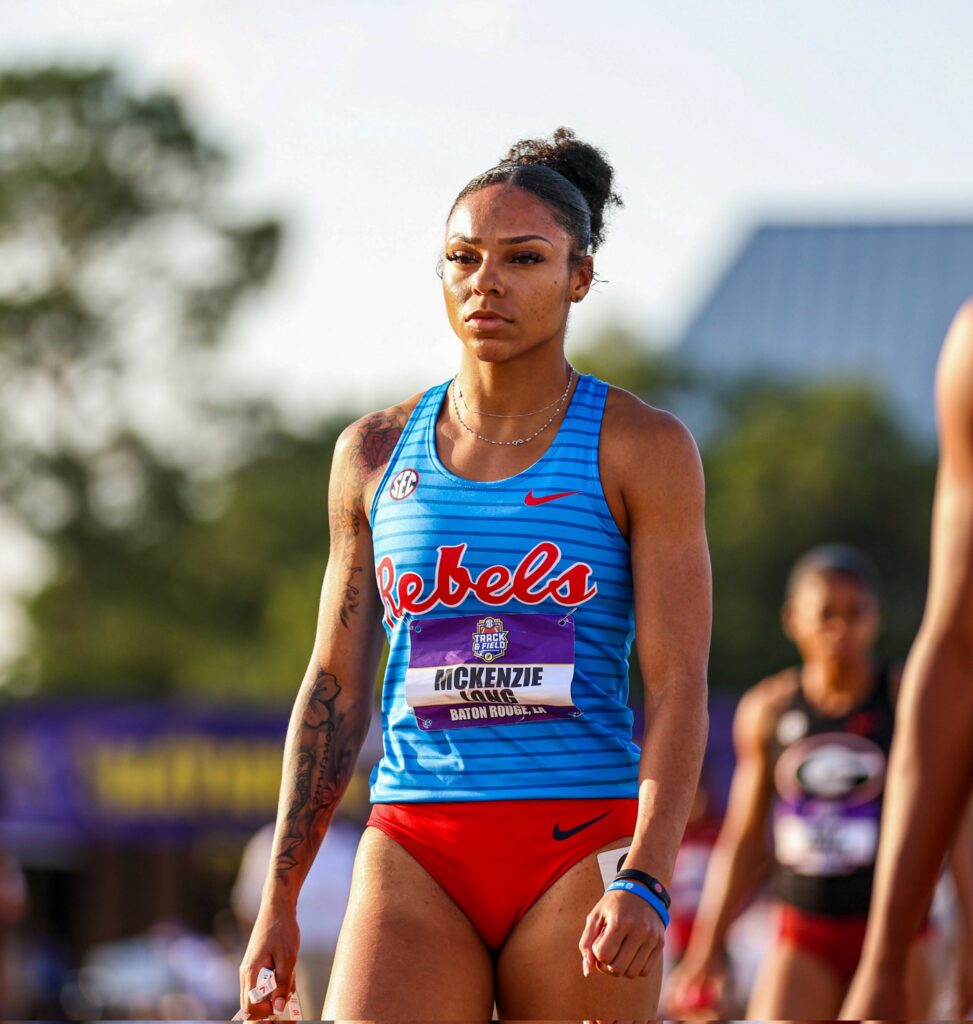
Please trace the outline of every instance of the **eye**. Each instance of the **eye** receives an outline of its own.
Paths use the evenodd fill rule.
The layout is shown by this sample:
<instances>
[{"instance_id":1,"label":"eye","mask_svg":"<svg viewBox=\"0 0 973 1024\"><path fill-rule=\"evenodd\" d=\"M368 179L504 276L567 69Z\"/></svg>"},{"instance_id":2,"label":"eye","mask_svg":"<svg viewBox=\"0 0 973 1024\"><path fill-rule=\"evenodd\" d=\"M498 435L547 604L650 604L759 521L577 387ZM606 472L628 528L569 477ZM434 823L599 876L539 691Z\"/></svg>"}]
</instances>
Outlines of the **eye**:
<instances>
[{"instance_id":1,"label":"eye","mask_svg":"<svg viewBox=\"0 0 973 1024\"><path fill-rule=\"evenodd\" d=\"M512 262L523 264L536 263L543 262L543 257L539 254L535 252L522 252L517 254L512 258Z\"/></svg>"},{"instance_id":2,"label":"eye","mask_svg":"<svg viewBox=\"0 0 973 1024\"><path fill-rule=\"evenodd\" d=\"M456 251L452 253L447 253L445 257L448 261L462 265L469 265L475 262L476 258L473 254L463 251Z\"/></svg>"}]
</instances>

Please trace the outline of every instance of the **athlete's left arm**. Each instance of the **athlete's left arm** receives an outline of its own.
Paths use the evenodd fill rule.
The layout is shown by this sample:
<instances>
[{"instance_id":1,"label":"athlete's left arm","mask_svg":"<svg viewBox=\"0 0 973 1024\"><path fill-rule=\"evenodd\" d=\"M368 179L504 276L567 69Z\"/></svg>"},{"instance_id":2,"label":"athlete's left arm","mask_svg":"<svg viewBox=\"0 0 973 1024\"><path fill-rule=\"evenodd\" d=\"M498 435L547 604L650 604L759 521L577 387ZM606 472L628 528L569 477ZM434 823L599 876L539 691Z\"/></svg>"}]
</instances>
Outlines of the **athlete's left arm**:
<instances>
[{"instance_id":1,"label":"athlete's left arm","mask_svg":"<svg viewBox=\"0 0 973 1024\"><path fill-rule=\"evenodd\" d=\"M706 676L711 628L711 573L704 521L704 483L699 453L690 434L677 419L626 396L610 420L606 409L607 444L603 441L602 475L610 505L614 481L625 507L618 507L629 536L635 594L636 646L645 686L645 727L640 768L639 808L636 832L626 866L647 872L668 886L696 789L708 731ZM664 939L661 924L651 907L630 894L618 891L606 894L589 917L582 945L584 955L586 942L599 969L631 977L648 974L654 967Z\"/></svg>"}]
</instances>

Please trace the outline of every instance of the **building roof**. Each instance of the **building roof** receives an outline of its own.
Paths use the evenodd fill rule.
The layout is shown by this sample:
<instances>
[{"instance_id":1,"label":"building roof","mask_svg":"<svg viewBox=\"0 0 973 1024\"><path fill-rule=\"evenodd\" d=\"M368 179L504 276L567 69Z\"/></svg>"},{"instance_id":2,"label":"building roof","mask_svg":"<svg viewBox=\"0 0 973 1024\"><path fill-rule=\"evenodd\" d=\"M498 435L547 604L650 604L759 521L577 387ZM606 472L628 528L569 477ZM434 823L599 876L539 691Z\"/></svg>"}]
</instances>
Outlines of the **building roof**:
<instances>
[{"instance_id":1,"label":"building roof","mask_svg":"<svg viewBox=\"0 0 973 1024\"><path fill-rule=\"evenodd\" d=\"M955 311L973 291L973 222L779 225L761 226L753 232L682 335L681 353L694 367L723 376L757 372L794 379L852 377L875 384L903 409L907 426L927 437L934 432L933 381L936 360L945 332Z\"/></svg>"}]
</instances>

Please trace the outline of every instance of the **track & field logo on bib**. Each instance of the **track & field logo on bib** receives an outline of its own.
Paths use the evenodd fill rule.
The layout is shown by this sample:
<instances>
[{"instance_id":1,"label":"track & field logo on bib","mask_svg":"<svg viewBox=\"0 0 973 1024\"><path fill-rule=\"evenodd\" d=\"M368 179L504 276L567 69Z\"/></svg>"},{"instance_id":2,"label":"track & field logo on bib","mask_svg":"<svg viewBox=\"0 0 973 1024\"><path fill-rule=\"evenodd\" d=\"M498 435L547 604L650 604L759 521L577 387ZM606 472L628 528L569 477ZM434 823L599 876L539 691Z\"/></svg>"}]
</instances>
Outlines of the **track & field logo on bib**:
<instances>
[{"instance_id":1,"label":"track & field logo on bib","mask_svg":"<svg viewBox=\"0 0 973 1024\"><path fill-rule=\"evenodd\" d=\"M389 492L391 499L399 501L405 499L415 491L419 482L419 473L414 469L408 468L402 470L395 475L390 483Z\"/></svg>"},{"instance_id":2,"label":"track & field logo on bib","mask_svg":"<svg viewBox=\"0 0 973 1024\"><path fill-rule=\"evenodd\" d=\"M472 652L474 656L488 663L503 656L507 652L508 642L508 631L504 629L502 620L495 617L486 617L477 621L476 631L472 635Z\"/></svg>"}]
</instances>

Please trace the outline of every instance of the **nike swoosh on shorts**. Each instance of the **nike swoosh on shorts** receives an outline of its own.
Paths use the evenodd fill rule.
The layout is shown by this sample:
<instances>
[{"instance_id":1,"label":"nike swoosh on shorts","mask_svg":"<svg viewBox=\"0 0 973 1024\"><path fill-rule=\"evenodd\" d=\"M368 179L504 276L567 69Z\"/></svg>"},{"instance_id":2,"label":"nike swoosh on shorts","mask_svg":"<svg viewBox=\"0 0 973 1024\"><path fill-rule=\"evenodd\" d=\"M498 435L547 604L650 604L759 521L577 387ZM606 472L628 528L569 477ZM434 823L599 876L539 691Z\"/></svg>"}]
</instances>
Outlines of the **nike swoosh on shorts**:
<instances>
[{"instance_id":1,"label":"nike swoosh on shorts","mask_svg":"<svg viewBox=\"0 0 973 1024\"><path fill-rule=\"evenodd\" d=\"M557 822L553 829L553 838L558 841L567 839L606 817L610 813L610 810L588 821L570 829L562 830Z\"/></svg>"},{"instance_id":2,"label":"nike swoosh on shorts","mask_svg":"<svg viewBox=\"0 0 973 1024\"><path fill-rule=\"evenodd\" d=\"M524 503L529 506L536 506L580 493L579 491L574 490L543 496L534 496L532 489L525 495Z\"/></svg>"}]
</instances>

